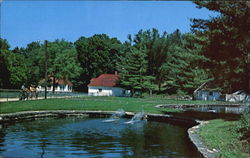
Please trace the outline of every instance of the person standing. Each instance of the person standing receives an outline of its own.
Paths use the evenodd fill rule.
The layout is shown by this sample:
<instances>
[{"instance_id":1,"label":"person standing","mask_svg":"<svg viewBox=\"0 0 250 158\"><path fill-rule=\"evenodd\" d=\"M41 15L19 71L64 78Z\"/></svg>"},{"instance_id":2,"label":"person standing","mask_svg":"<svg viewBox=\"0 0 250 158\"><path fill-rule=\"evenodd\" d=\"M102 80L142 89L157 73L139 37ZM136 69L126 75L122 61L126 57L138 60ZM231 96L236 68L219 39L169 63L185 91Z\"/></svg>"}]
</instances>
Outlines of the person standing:
<instances>
[{"instance_id":1,"label":"person standing","mask_svg":"<svg viewBox=\"0 0 250 158\"><path fill-rule=\"evenodd\" d=\"M19 100L25 100L27 95L26 92L27 94L26 90L26 86L25 88L24 83L21 87L21 94Z\"/></svg>"}]
</instances>

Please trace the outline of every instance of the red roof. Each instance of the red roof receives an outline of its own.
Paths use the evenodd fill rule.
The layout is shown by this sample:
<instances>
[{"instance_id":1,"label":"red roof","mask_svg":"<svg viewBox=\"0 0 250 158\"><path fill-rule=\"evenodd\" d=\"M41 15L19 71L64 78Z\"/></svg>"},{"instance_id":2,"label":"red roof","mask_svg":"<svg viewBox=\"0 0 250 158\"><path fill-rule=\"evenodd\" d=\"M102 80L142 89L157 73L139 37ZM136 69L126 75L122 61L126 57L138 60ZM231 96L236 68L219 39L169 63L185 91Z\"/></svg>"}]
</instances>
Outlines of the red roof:
<instances>
[{"instance_id":1,"label":"red roof","mask_svg":"<svg viewBox=\"0 0 250 158\"><path fill-rule=\"evenodd\" d=\"M111 87L115 87L116 85L116 83L120 76L119 75L111 74L104 74L100 75L100 76L96 78L92 78L89 85L87 86L98 86Z\"/></svg>"}]
</instances>

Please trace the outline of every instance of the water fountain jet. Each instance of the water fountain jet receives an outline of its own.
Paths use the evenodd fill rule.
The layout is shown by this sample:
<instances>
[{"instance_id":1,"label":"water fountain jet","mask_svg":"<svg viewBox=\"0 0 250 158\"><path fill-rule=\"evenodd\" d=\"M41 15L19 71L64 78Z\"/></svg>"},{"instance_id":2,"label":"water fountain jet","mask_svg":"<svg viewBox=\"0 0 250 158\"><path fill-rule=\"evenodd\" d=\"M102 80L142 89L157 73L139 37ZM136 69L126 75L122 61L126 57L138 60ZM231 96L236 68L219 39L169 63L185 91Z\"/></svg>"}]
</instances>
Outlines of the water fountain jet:
<instances>
[{"instance_id":1,"label":"water fountain jet","mask_svg":"<svg viewBox=\"0 0 250 158\"><path fill-rule=\"evenodd\" d=\"M146 116L144 113L145 112L139 112L137 113L132 117L130 121L125 122L125 124L133 124L142 120L147 117Z\"/></svg>"},{"instance_id":2,"label":"water fountain jet","mask_svg":"<svg viewBox=\"0 0 250 158\"><path fill-rule=\"evenodd\" d=\"M126 114L124 110L122 109L117 110L113 115L112 113L112 116L107 120L102 121L104 122L112 122L117 121Z\"/></svg>"}]
</instances>

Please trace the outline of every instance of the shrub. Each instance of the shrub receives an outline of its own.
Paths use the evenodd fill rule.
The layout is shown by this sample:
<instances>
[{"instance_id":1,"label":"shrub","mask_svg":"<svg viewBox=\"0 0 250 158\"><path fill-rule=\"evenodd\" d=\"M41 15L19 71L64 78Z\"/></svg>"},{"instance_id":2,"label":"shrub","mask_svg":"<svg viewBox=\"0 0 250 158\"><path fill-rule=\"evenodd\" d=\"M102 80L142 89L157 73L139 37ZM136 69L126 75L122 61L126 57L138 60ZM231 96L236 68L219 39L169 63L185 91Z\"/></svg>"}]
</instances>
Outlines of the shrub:
<instances>
[{"instance_id":1,"label":"shrub","mask_svg":"<svg viewBox=\"0 0 250 158\"><path fill-rule=\"evenodd\" d=\"M250 142L250 112L248 111L244 111L246 112L243 112L242 116L239 122L239 126L238 127L240 131L243 135L242 139L247 139L248 142Z\"/></svg>"}]
</instances>

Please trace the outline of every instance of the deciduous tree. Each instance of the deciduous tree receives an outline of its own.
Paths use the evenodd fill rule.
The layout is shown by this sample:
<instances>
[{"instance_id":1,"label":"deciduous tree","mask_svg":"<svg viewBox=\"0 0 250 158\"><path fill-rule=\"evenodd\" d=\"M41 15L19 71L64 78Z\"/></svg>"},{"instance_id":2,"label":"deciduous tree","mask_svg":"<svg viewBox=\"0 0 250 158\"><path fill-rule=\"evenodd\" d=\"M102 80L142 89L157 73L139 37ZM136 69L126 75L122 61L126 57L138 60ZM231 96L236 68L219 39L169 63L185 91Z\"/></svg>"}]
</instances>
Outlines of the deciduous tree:
<instances>
[{"instance_id":1,"label":"deciduous tree","mask_svg":"<svg viewBox=\"0 0 250 158\"><path fill-rule=\"evenodd\" d=\"M84 87L85 91L89 83L91 78L96 77L104 73L114 73L116 70L116 63L118 59L122 54L122 47L123 47L120 41L115 38L110 38L106 35L105 34L101 34L99 35L95 35L89 38L81 37L75 42L75 46L77 51L78 60L80 63L81 67L83 70L79 79L77 80L82 86L81 91Z\"/></svg>"}]
</instances>

